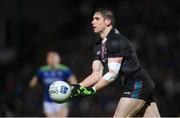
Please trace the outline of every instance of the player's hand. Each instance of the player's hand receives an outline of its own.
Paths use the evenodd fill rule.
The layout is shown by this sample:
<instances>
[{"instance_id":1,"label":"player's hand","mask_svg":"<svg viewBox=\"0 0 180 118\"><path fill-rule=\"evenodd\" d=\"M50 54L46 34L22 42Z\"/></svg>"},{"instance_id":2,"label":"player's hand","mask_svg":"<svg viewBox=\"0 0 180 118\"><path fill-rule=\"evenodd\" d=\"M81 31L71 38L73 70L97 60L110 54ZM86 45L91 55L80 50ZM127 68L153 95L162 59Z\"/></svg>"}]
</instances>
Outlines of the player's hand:
<instances>
[{"instance_id":1,"label":"player's hand","mask_svg":"<svg viewBox=\"0 0 180 118\"><path fill-rule=\"evenodd\" d=\"M89 87L83 87L79 85L71 85L72 92L71 93L71 98L75 97L79 97L90 96L96 93L96 92L93 88Z\"/></svg>"},{"instance_id":2,"label":"player's hand","mask_svg":"<svg viewBox=\"0 0 180 118\"><path fill-rule=\"evenodd\" d=\"M90 96L95 94L97 92L91 87L83 87L81 86L79 90L80 92L80 96Z\"/></svg>"},{"instance_id":3,"label":"player's hand","mask_svg":"<svg viewBox=\"0 0 180 118\"><path fill-rule=\"evenodd\" d=\"M71 98L74 97L80 96L80 87L82 87L78 84L72 84L71 87Z\"/></svg>"}]
</instances>

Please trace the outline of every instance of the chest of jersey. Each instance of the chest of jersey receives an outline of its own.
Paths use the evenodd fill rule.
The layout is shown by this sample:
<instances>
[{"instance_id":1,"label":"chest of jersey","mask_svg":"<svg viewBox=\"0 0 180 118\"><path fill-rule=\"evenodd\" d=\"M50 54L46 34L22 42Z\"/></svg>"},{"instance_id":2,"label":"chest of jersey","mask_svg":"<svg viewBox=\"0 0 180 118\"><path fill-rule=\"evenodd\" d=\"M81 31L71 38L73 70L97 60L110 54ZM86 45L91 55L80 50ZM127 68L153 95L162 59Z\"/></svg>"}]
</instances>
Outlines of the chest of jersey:
<instances>
[{"instance_id":1,"label":"chest of jersey","mask_svg":"<svg viewBox=\"0 0 180 118\"><path fill-rule=\"evenodd\" d=\"M40 76L43 82L43 83L47 84L51 84L52 82L62 80L60 81L65 81L66 77L64 72L59 70L48 70L50 71L41 72Z\"/></svg>"},{"instance_id":2,"label":"chest of jersey","mask_svg":"<svg viewBox=\"0 0 180 118\"><path fill-rule=\"evenodd\" d=\"M105 43L102 43L97 46L96 51L96 56L98 57L98 61L99 59L104 65L107 61L107 55L108 51L107 53L106 41Z\"/></svg>"}]
</instances>

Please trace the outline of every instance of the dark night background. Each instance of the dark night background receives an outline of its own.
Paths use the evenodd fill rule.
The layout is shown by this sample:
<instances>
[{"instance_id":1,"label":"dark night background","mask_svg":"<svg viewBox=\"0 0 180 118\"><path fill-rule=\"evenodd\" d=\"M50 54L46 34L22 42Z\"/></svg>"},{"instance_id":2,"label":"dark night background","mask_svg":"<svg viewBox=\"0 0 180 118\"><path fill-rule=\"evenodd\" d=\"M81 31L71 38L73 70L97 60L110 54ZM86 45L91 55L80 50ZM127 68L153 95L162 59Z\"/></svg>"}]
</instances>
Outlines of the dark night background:
<instances>
[{"instance_id":1,"label":"dark night background","mask_svg":"<svg viewBox=\"0 0 180 118\"><path fill-rule=\"evenodd\" d=\"M82 81L91 71L92 53L92 48L96 38L91 29L91 23L92 17L96 8L101 7L111 8L115 14L116 20L116 28L132 42L136 49L143 68L147 70L152 76L156 83L156 100L161 116L180 116L180 62L179 64L180 56L179 52L180 46L180 0L1 0L0 3L0 116L43 116L42 109L42 86L39 86L34 89L28 89L28 83L37 68L45 63L45 54L50 50L54 50L59 52L62 58L62 62L67 65L73 70L77 77L78 81ZM81 99L75 99L70 102L70 112L69 116L112 116L113 114L120 96L119 79L114 83L97 93L95 96Z\"/></svg>"}]
</instances>

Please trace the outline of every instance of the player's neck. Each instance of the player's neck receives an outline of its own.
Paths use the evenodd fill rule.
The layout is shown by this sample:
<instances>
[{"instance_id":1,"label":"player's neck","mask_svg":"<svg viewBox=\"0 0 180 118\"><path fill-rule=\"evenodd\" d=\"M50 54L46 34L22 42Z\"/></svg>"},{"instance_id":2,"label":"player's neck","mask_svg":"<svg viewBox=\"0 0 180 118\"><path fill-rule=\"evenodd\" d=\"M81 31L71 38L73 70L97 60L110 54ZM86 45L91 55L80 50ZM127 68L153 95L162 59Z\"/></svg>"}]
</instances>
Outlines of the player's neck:
<instances>
[{"instance_id":1,"label":"player's neck","mask_svg":"<svg viewBox=\"0 0 180 118\"><path fill-rule=\"evenodd\" d=\"M56 65L50 65L48 66L52 69L57 69L58 68L58 64Z\"/></svg>"},{"instance_id":2,"label":"player's neck","mask_svg":"<svg viewBox=\"0 0 180 118\"><path fill-rule=\"evenodd\" d=\"M102 37L102 40L105 39L112 28L112 26L108 26L110 27L106 27L100 34L101 39Z\"/></svg>"}]
</instances>

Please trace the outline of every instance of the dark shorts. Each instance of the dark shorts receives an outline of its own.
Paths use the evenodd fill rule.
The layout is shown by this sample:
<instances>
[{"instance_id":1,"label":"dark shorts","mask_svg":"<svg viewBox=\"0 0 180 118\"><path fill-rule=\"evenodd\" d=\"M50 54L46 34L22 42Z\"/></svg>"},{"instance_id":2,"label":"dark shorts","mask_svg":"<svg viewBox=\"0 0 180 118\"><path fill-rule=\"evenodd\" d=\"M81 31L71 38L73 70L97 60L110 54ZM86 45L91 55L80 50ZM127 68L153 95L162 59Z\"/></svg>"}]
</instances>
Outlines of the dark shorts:
<instances>
[{"instance_id":1,"label":"dark shorts","mask_svg":"<svg viewBox=\"0 0 180 118\"><path fill-rule=\"evenodd\" d=\"M155 86L154 82L151 78L149 74L143 70L141 70L137 72L136 73L132 78L127 78L126 77L127 81L124 86L123 89L122 93L122 97L125 97L132 98L146 100L144 101L150 102L154 101L154 92Z\"/></svg>"}]
</instances>

